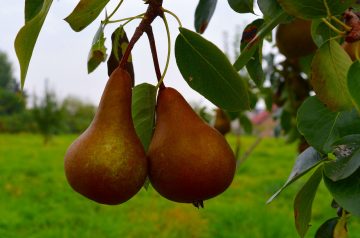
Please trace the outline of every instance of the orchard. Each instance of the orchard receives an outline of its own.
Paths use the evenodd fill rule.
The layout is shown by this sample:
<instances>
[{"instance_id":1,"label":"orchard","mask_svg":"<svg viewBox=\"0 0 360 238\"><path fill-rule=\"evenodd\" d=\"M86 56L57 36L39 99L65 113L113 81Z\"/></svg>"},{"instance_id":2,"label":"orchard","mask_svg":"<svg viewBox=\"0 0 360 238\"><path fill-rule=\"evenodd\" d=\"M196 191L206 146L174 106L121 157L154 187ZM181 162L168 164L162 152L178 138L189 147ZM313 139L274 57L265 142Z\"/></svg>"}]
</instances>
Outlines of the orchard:
<instances>
[{"instance_id":1,"label":"orchard","mask_svg":"<svg viewBox=\"0 0 360 238\"><path fill-rule=\"evenodd\" d=\"M275 130L290 143L296 143L299 154L285 184L268 199L267 203L274 202L284 189L303 176L308 180L294 196L294 222L299 237L305 237L311 224L312 207L319 185L323 181L333 200L334 217L325 218L322 225L317 228L316 237L348 237L347 222L354 216L360 216L360 2L355 0L230 0L226 1L200 0L194 12L195 16L194 26L185 26L176 14L176 9L164 9L162 0L137 1L148 6L146 12L134 16L119 18L117 13L128 1L120 0L114 9L107 8L108 0L81 0L64 21L76 32L80 32L92 23L100 25L93 39L87 62L88 73L92 72L102 63L107 62L108 75L104 75L108 80L94 118L86 130L69 146L64 159L64 168L67 181L74 191L100 204L115 205L125 203L136 195L142 187L152 186L162 197L176 203L187 203L199 209L206 209L206 200L215 199L229 187L239 164L237 155L230 146L224 136L230 129L230 121L239 121L244 131L251 131L252 125L247 115L262 101L270 113L275 107L278 124ZM211 19L218 4L227 4L238 14L253 13L256 8L263 14L245 27L237 49L240 53L233 63L215 44L201 36L211 24ZM35 1L25 0L25 24L18 32L14 44L21 71L21 88L24 86L33 51L53 1L49 0ZM217 107L215 124L212 128L196 113L176 88L167 86L167 72L173 51L178 69L188 85ZM133 67L131 53L141 37L147 37L152 57L147 59L153 66L157 83L137 83L135 77L137 69ZM167 37L167 51L166 62L159 62L156 41L157 37ZM155 35L151 25L156 18L163 20L165 30L162 35ZM126 35L127 24L139 23L133 35ZM278 50L283 57L269 53L263 45L270 45ZM169 27L168 18L174 18L178 24L177 30ZM111 35L106 36L105 29L117 26ZM106 49L104 42L111 38L112 49ZM179 32L175 40L169 36L172 31ZM101 21L95 20L103 14Z\"/></svg>"}]
</instances>

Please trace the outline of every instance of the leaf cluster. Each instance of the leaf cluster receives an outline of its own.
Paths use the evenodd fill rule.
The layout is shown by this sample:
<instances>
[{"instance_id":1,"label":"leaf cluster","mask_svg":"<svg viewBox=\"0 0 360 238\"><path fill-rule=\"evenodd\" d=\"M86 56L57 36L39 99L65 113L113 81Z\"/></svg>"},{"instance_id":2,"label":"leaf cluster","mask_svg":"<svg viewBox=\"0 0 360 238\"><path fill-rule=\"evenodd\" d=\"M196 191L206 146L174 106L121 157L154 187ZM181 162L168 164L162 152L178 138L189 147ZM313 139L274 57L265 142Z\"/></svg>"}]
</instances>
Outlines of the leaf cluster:
<instances>
[{"instance_id":1,"label":"leaf cluster","mask_svg":"<svg viewBox=\"0 0 360 238\"><path fill-rule=\"evenodd\" d=\"M359 93L360 85L359 76L360 72L359 53L356 53L358 59L354 63L341 45L360 25L356 25L354 18L350 21L346 16L356 17L349 8L358 9L360 4L354 0L333 1L327 0L228 0L228 5L238 14L254 14L257 5L263 15L245 27L238 47L241 53L233 64L218 47L201 35L210 25L210 20L216 12L217 0L200 0L195 11L195 32L183 27L175 14L161 7L162 1L147 1L153 14L149 21L149 12L134 17L112 20L113 15L119 8L123 1L101 22L92 44L88 60L88 71L92 72L97 66L107 58L104 29L108 24L126 22L115 30L112 36L112 47L108 63L109 75L118 64L125 67L129 72L133 72L130 53L133 46L143 32L147 32L152 46L153 59L159 82L157 86L146 84L134 85L133 102L133 114L136 130L146 149L152 136L157 89L162 86L168 63L162 76L158 66L155 44L151 38L151 21L158 16L163 19L168 33L169 53L171 41L165 14L172 14L179 22L179 33L175 41L175 55L177 65L185 81L196 91L220 108L226 110L230 117L244 122L245 113L254 108L259 100L264 100L268 110L279 108L274 115L280 122L277 129L287 135L289 142L300 139L304 146L286 183L269 201L276 197L281 191L303 175L315 170L297 194L294 201L294 215L296 227L300 237L304 237L308 229L311 218L311 208L319 183L323 180L340 208L344 210L339 217L328 220L318 230L317 237L322 237L326 234L330 234L334 237L347 237L346 224L349 213L360 216L360 161L359 155L360 141L360 100ZM263 55L263 46L268 41L272 42L272 36L277 27L294 22L298 19L311 23L311 29L309 33L315 46L314 53L300 57L288 57L279 63L273 54ZM51 0L33 1L27 0L25 7L25 25L19 32L15 42L15 47L21 68L21 85L23 86L34 46L52 2ZM66 20L74 31L80 31L92 23L103 10L109 1L81 0ZM143 19L138 28L142 32L136 32L129 42L123 27L129 22L139 18ZM249 77L238 74L245 68Z\"/></svg>"}]
</instances>

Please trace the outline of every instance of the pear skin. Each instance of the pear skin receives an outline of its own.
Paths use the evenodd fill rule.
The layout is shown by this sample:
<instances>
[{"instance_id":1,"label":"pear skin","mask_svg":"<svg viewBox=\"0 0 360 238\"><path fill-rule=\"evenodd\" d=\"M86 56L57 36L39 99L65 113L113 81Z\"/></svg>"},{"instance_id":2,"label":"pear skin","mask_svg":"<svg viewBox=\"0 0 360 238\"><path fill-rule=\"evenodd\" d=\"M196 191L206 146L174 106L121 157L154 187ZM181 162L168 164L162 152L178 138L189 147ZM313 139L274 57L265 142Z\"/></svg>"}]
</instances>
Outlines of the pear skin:
<instances>
[{"instance_id":1,"label":"pear skin","mask_svg":"<svg viewBox=\"0 0 360 238\"><path fill-rule=\"evenodd\" d=\"M277 29L276 34L276 43L278 48L280 52L288 58L294 59L295 58L299 58L310 54L316 51L317 47L313 41L311 34L311 21L295 18L292 22L284 24L280 24Z\"/></svg>"},{"instance_id":2,"label":"pear skin","mask_svg":"<svg viewBox=\"0 0 360 238\"><path fill-rule=\"evenodd\" d=\"M68 181L73 189L86 197L99 203L113 205L122 203L128 200L138 192L144 184L147 174L147 165L146 154L142 145L135 131L131 114L132 79L124 69L117 68L111 75L104 90L98 109L92 122L88 128L71 144L66 153L64 161L65 173Z\"/></svg>"},{"instance_id":3,"label":"pear skin","mask_svg":"<svg viewBox=\"0 0 360 238\"><path fill-rule=\"evenodd\" d=\"M347 52L351 59L354 61L356 60L356 52L357 50L357 54L360 55L360 41L351 42L347 42L345 41L342 45L343 49Z\"/></svg>"},{"instance_id":4,"label":"pear skin","mask_svg":"<svg viewBox=\"0 0 360 238\"><path fill-rule=\"evenodd\" d=\"M179 92L172 88L165 88L159 90L156 113L156 124L154 134L148 151L149 169L149 178L152 185L162 196L170 200L178 202L199 204L204 200L214 197L226 190L233 180L236 166L235 158L232 150L222 135L213 128L205 123L193 110Z\"/></svg>"},{"instance_id":5,"label":"pear skin","mask_svg":"<svg viewBox=\"0 0 360 238\"><path fill-rule=\"evenodd\" d=\"M226 135L231 129L231 124L230 120L228 116L221 108L217 108L216 111L214 126L215 129L219 131L222 135Z\"/></svg>"}]
</instances>

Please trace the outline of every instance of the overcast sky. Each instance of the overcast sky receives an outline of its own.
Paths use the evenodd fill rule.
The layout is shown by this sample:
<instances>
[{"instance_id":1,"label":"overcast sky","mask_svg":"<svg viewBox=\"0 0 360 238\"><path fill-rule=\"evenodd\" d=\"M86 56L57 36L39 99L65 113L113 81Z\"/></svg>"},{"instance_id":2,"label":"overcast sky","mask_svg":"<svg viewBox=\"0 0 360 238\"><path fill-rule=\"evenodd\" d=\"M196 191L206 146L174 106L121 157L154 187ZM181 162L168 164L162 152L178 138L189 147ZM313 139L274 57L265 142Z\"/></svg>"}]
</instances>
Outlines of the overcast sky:
<instances>
[{"instance_id":1,"label":"overcast sky","mask_svg":"<svg viewBox=\"0 0 360 238\"><path fill-rule=\"evenodd\" d=\"M101 14L93 23L80 33L74 32L63 19L69 14L79 1L69 0L54 0L39 37L33 54L25 84L25 90L30 94L42 95L44 88L44 80L48 78L50 88L56 91L57 96L62 99L69 95L74 95L97 105L107 79L106 63L101 64L93 73L87 75L87 58L93 36L105 14ZM15 76L19 79L19 67L13 45L14 40L17 33L24 23L24 1L18 0L2 0L0 11L0 50L7 53L14 69ZM229 6L226 0L219 0L216 10L207 30L203 36L217 45L220 49L224 49L224 31L229 33L229 44L232 45L236 27L242 28L257 17L251 14L236 14ZM176 65L173 48L178 29L177 23L171 16L167 15L172 37L172 55L169 69L165 79L165 85L177 88L190 101L210 105L208 101L190 88L183 79ZM146 35L134 46L133 55L136 85L143 82L155 84L156 79L149 47ZM171 10L179 16L184 27L194 30L194 13L198 1L192 0L164 0L164 8ZM160 65L163 70L167 53L167 43L166 32L161 19L157 19L153 25L158 50ZM125 0L115 19L133 16L144 12L146 8L142 0ZM118 26L114 24L106 29L105 34L107 41L107 48L111 50L110 41L111 32ZM126 26L125 30L130 37L139 21L136 20ZM107 7L108 11L112 10L118 1L111 0Z\"/></svg>"}]
</instances>

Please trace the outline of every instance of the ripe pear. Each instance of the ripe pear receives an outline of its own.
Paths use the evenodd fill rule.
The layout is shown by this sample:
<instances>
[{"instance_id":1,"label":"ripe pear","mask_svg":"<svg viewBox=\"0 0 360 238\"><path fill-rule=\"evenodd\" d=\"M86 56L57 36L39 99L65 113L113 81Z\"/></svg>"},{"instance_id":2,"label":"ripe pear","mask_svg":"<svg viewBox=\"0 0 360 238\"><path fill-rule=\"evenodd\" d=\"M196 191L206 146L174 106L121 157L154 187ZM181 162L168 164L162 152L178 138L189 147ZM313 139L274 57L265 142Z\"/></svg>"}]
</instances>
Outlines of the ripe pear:
<instances>
[{"instance_id":1,"label":"ripe pear","mask_svg":"<svg viewBox=\"0 0 360 238\"><path fill-rule=\"evenodd\" d=\"M347 52L351 59L354 61L356 60L356 52L357 50L359 57L360 55L360 41L351 42L347 42L345 41L342 45L343 49Z\"/></svg>"},{"instance_id":2,"label":"ripe pear","mask_svg":"<svg viewBox=\"0 0 360 238\"><path fill-rule=\"evenodd\" d=\"M68 149L64 161L65 173L68 181L73 189L86 197L99 203L113 205L121 203L126 201L136 194L144 184L147 174L147 165L146 154L142 145L135 131L131 114L132 80L127 71L118 68L111 74L104 91L98 109L94 118L90 125L71 145Z\"/></svg>"},{"instance_id":3,"label":"ripe pear","mask_svg":"<svg viewBox=\"0 0 360 238\"><path fill-rule=\"evenodd\" d=\"M233 180L236 166L235 157L232 150L224 138L220 133L200 119L179 92L172 88L164 88L159 90L156 112L156 124L153 137L149 147L148 155L149 165L149 178L152 185L163 197L176 202L202 204L202 201L216 196L226 190Z\"/></svg>"},{"instance_id":4,"label":"ripe pear","mask_svg":"<svg viewBox=\"0 0 360 238\"><path fill-rule=\"evenodd\" d=\"M317 48L312 38L311 33L311 21L295 18L292 22L284 24L280 24L277 29L276 34L276 43L279 50L282 54L288 58L294 59L295 58L299 58L310 54L314 52Z\"/></svg>"},{"instance_id":5,"label":"ripe pear","mask_svg":"<svg viewBox=\"0 0 360 238\"><path fill-rule=\"evenodd\" d=\"M227 134L230 130L231 128L231 124L230 120L228 116L221 108L218 108L214 111L216 112L215 117L214 128L220 132L223 135Z\"/></svg>"}]
</instances>

